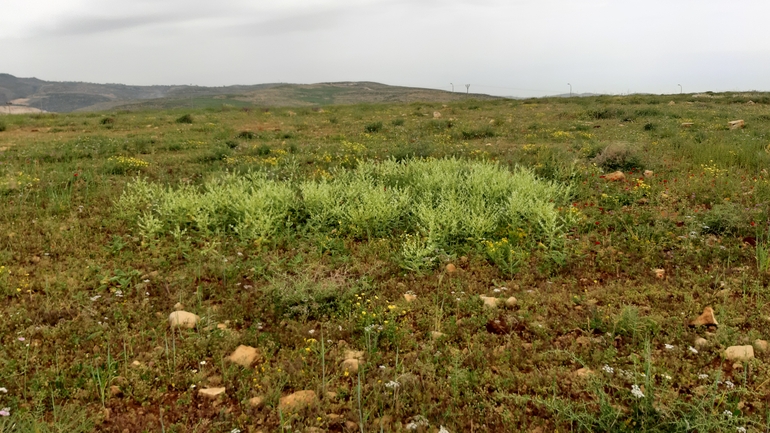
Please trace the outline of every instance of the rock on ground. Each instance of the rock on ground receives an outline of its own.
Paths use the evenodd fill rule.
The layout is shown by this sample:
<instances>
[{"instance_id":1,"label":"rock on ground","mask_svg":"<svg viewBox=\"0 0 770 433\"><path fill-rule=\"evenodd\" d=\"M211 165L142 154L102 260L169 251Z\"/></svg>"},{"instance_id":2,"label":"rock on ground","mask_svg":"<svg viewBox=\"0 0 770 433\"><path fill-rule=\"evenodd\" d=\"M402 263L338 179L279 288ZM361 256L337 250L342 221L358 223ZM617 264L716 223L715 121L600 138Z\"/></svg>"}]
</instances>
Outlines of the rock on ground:
<instances>
[{"instance_id":1,"label":"rock on ground","mask_svg":"<svg viewBox=\"0 0 770 433\"><path fill-rule=\"evenodd\" d=\"M247 368L251 366L259 357L259 353L257 349L253 347L243 345L239 345L235 350L228 358L229 361Z\"/></svg>"},{"instance_id":2,"label":"rock on ground","mask_svg":"<svg viewBox=\"0 0 770 433\"><path fill-rule=\"evenodd\" d=\"M208 388L200 389L198 393L201 397L210 399L214 399L225 393L226 389L225 387L218 387L214 388Z\"/></svg>"},{"instance_id":3,"label":"rock on ground","mask_svg":"<svg viewBox=\"0 0 770 433\"><path fill-rule=\"evenodd\" d=\"M490 308L488 309L496 308L498 305L498 299L494 297L490 297L482 295L478 297L482 300L484 308Z\"/></svg>"},{"instance_id":4,"label":"rock on ground","mask_svg":"<svg viewBox=\"0 0 770 433\"><path fill-rule=\"evenodd\" d=\"M259 396L251 398L248 402L250 407L257 409L262 409L260 408L264 407L265 401L264 397Z\"/></svg>"},{"instance_id":5,"label":"rock on ground","mask_svg":"<svg viewBox=\"0 0 770 433\"><path fill-rule=\"evenodd\" d=\"M171 327L175 327L194 328L199 321L200 317L192 313L184 311L173 311L169 316L169 324Z\"/></svg>"},{"instance_id":6,"label":"rock on ground","mask_svg":"<svg viewBox=\"0 0 770 433\"><path fill-rule=\"evenodd\" d=\"M695 319L690 322L690 326L719 326L717 321L712 307L708 306L704 308L704 309L702 314Z\"/></svg>"},{"instance_id":7,"label":"rock on ground","mask_svg":"<svg viewBox=\"0 0 770 433\"><path fill-rule=\"evenodd\" d=\"M315 405L318 402L318 398L315 392L311 390L304 390L302 391L298 391L292 394L285 396L280 399L278 408L282 411L289 411L296 412L304 408Z\"/></svg>"},{"instance_id":8,"label":"rock on ground","mask_svg":"<svg viewBox=\"0 0 770 433\"><path fill-rule=\"evenodd\" d=\"M623 172L621 171L618 171L611 173L604 176L605 180L610 181L621 181L625 180L625 176Z\"/></svg>"},{"instance_id":9,"label":"rock on ground","mask_svg":"<svg viewBox=\"0 0 770 433\"><path fill-rule=\"evenodd\" d=\"M350 373L357 373L359 368L360 361L358 359L354 358L350 358L342 361L341 366L344 371L348 371Z\"/></svg>"},{"instance_id":10,"label":"rock on ground","mask_svg":"<svg viewBox=\"0 0 770 433\"><path fill-rule=\"evenodd\" d=\"M731 346L727 348L724 352L726 359L733 361L746 361L750 359L754 358L754 351L753 346L749 345L743 346Z\"/></svg>"},{"instance_id":11,"label":"rock on ground","mask_svg":"<svg viewBox=\"0 0 770 433\"><path fill-rule=\"evenodd\" d=\"M756 351L759 352L767 352L769 347L768 345L768 341L759 339L755 340L753 345Z\"/></svg>"}]
</instances>

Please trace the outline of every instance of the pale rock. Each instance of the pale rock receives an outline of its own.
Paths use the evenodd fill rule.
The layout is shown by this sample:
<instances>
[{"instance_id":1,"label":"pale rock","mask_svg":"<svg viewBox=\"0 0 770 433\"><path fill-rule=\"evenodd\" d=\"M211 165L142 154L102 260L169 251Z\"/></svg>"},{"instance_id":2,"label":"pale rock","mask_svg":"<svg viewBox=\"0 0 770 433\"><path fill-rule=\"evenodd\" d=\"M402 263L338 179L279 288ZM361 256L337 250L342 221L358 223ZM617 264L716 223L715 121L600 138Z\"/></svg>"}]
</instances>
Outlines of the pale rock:
<instances>
[{"instance_id":1,"label":"pale rock","mask_svg":"<svg viewBox=\"0 0 770 433\"><path fill-rule=\"evenodd\" d=\"M757 352L761 352L762 353L767 352L769 347L768 345L768 341L759 339L758 339L754 341L753 346Z\"/></svg>"},{"instance_id":2,"label":"pale rock","mask_svg":"<svg viewBox=\"0 0 770 433\"><path fill-rule=\"evenodd\" d=\"M223 330L227 329L227 325L224 323L218 323L217 325L217 329L222 330Z\"/></svg>"},{"instance_id":3,"label":"pale rock","mask_svg":"<svg viewBox=\"0 0 770 433\"><path fill-rule=\"evenodd\" d=\"M446 334L436 331L432 331L431 334L431 336L433 340L437 340L446 336Z\"/></svg>"},{"instance_id":4,"label":"pale rock","mask_svg":"<svg viewBox=\"0 0 770 433\"><path fill-rule=\"evenodd\" d=\"M651 178L654 176L654 172L651 170L644 170L643 174L645 178Z\"/></svg>"},{"instance_id":5,"label":"pale rock","mask_svg":"<svg viewBox=\"0 0 770 433\"><path fill-rule=\"evenodd\" d=\"M350 373L357 373L359 368L360 361L358 359L354 358L349 358L351 359L347 359L343 360L341 364L343 371L346 371Z\"/></svg>"},{"instance_id":6,"label":"pale rock","mask_svg":"<svg viewBox=\"0 0 770 433\"><path fill-rule=\"evenodd\" d=\"M209 399L216 399L221 395L225 393L226 389L225 387L217 387L215 388L208 388L200 389L198 393L202 397Z\"/></svg>"},{"instance_id":7,"label":"pale rock","mask_svg":"<svg viewBox=\"0 0 770 433\"><path fill-rule=\"evenodd\" d=\"M625 180L625 176L623 172L621 171L618 171L611 173L604 176L605 180L610 181L621 181Z\"/></svg>"},{"instance_id":8,"label":"pale rock","mask_svg":"<svg viewBox=\"0 0 770 433\"><path fill-rule=\"evenodd\" d=\"M672 106L676 105L675 101L671 101L667 104L670 106Z\"/></svg>"},{"instance_id":9,"label":"pale rock","mask_svg":"<svg viewBox=\"0 0 770 433\"><path fill-rule=\"evenodd\" d=\"M589 346L591 342L591 340L587 337L583 336L579 336L581 337L576 338L575 342L579 345L582 346Z\"/></svg>"},{"instance_id":10,"label":"pale rock","mask_svg":"<svg viewBox=\"0 0 770 433\"><path fill-rule=\"evenodd\" d=\"M177 327L194 328L200 319L200 317L192 313L184 311L173 311L169 316L169 323L171 327Z\"/></svg>"},{"instance_id":11,"label":"pale rock","mask_svg":"<svg viewBox=\"0 0 770 433\"><path fill-rule=\"evenodd\" d=\"M731 130L736 129L744 128L745 127L745 123L744 120L737 120L733 121L727 122Z\"/></svg>"},{"instance_id":12,"label":"pale rock","mask_svg":"<svg viewBox=\"0 0 770 433\"><path fill-rule=\"evenodd\" d=\"M278 407L281 411L285 412L287 411L296 412L304 408L317 404L318 398L314 390L304 390L302 391L298 391L292 394L285 396L280 399Z\"/></svg>"},{"instance_id":13,"label":"pale rock","mask_svg":"<svg viewBox=\"0 0 770 433\"><path fill-rule=\"evenodd\" d=\"M695 319L690 322L690 326L718 326L718 323L715 317L714 312L712 307L708 306L704 308L704 309L702 314Z\"/></svg>"},{"instance_id":14,"label":"pale rock","mask_svg":"<svg viewBox=\"0 0 770 433\"><path fill-rule=\"evenodd\" d=\"M345 359L354 359L363 360L364 358L364 351L346 350L343 357Z\"/></svg>"},{"instance_id":15,"label":"pale rock","mask_svg":"<svg viewBox=\"0 0 770 433\"><path fill-rule=\"evenodd\" d=\"M140 361L136 360L134 360L131 365L134 367L140 367L142 365Z\"/></svg>"},{"instance_id":16,"label":"pale rock","mask_svg":"<svg viewBox=\"0 0 770 433\"><path fill-rule=\"evenodd\" d=\"M490 297L482 295L479 295L479 296L483 303L484 308L491 309L495 309L498 305L498 299L494 297Z\"/></svg>"},{"instance_id":17,"label":"pale rock","mask_svg":"<svg viewBox=\"0 0 770 433\"><path fill-rule=\"evenodd\" d=\"M345 428L349 431L358 431L358 424L352 421L346 421L345 424Z\"/></svg>"},{"instance_id":18,"label":"pale rock","mask_svg":"<svg viewBox=\"0 0 770 433\"><path fill-rule=\"evenodd\" d=\"M657 268L659 269L654 269L654 273L656 278L660 279L664 279L665 277L665 269Z\"/></svg>"},{"instance_id":19,"label":"pale rock","mask_svg":"<svg viewBox=\"0 0 770 433\"><path fill-rule=\"evenodd\" d=\"M259 353L257 349L251 346L239 345L235 350L228 358L229 361L247 368L251 366L259 357Z\"/></svg>"},{"instance_id":20,"label":"pale rock","mask_svg":"<svg viewBox=\"0 0 770 433\"><path fill-rule=\"evenodd\" d=\"M264 397L258 396L250 398L248 402L249 406L255 409L260 409L265 406L265 401Z\"/></svg>"},{"instance_id":21,"label":"pale rock","mask_svg":"<svg viewBox=\"0 0 770 433\"><path fill-rule=\"evenodd\" d=\"M182 303L177 302L174 306L174 310L176 311L180 311L184 310L185 307L184 306Z\"/></svg>"},{"instance_id":22,"label":"pale rock","mask_svg":"<svg viewBox=\"0 0 770 433\"><path fill-rule=\"evenodd\" d=\"M707 340L704 338L700 337L694 340L694 345L696 349L701 349L705 348L708 344L708 340Z\"/></svg>"},{"instance_id":23,"label":"pale rock","mask_svg":"<svg viewBox=\"0 0 770 433\"><path fill-rule=\"evenodd\" d=\"M749 345L743 346L732 346L727 348L724 353L725 354L725 358L731 361L747 361L750 359L754 358L754 350L753 346Z\"/></svg>"},{"instance_id":24,"label":"pale rock","mask_svg":"<svg viewBox=\"0 0 770 433\"><path fill-rule=\"evenodd\" d=\"M517 300L516 298L511 296L507 299L506 299L505 303L506 307L510 308L514 308L517 304Z\"/></svg>"},{"instance_id":25,"label":"pale rock","mask_svg":"<svg viewBox=\"0 0 770 433\"><path fill-rule=\"evenodd\" d=\"M755 102L751 100L750 100L745 104L750 105L755 105Z\"/></svg>"},{"instance_id":26,"label":"pale rock","mask_svg":"<svg viewBox=\"0 0 770 433\"><path fill-rule=\"evenodd\" d=\"M442 117L441 113L439 111L434 111L433 114L433 118L437 119Z\"/></svg>"},{"instance_id":27,"label":"pale rock","mask_svg":"<svg viewBox=\"0 0 770 433\"><path fill-rule=\"evenodd\" d=\"M582 379L588 378L588 377L593 375L594 373L593 371L588 368L584 367L575 371L573 374L576 377Z\"/></svg>"},{"instance_id":28,"label":"pale rock","mask_svg":"<svg viewBox=\"0 0 770 433\"><path fill-rule=\"evenodd\" d=\"M317 427L308 427L305 429L305 433L323 433L326 431L322 429Z\"/></svg>"},{"instance_id":29,"label":"pale rock","mask_svg":"<svg viewBox=\"0 0 770 433\"><path fill-rule=\"evenodd\" d=\"M456 267L454 264L450 263L446 265L446 269L445 267L447 273L451 274L455 272L456 272Z\"/></svg>"},{"instance_id":30,"label":"pale rock","mask_svg":"<svg viewBox=\"0 0 770 433\"><path fill-rule=\"evenodd\" d=\"M685 128L689 128L693 126L695 124L691 122L683 122L685 123L681 123L681 127Z\"/></svg>"},{"instance_id":31,"label":"pale rock","mask_svg":"<svg viewBox=\"0 0 770 433\"><path fill-rule=\"evenodd\" d=\"M416 300L417 296L413 294L407 293L406 292L403 296L407 303L410 303Z\"/></svg>"},{"instance_id":32,"label":"pale rock","mask_svg":"<svg viewBox=\"0 0 770 433\"><path fill-rule=\"evenodd\" d=\"M123 394L119 386L115 385L113 385L109 387L110 395L113 397L119 397Z\"/></svg>"}]
</instances>

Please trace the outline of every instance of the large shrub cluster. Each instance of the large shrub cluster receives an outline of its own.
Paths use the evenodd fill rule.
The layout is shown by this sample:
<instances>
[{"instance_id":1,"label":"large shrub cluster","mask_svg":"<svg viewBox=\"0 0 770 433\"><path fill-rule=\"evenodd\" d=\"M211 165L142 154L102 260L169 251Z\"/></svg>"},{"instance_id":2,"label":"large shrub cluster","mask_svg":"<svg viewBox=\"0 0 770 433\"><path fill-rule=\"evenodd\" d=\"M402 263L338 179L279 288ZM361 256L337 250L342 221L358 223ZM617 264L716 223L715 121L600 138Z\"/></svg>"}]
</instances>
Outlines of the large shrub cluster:
<instances>
[{"instance_id":1,"label":"large shrub cluster","mask_svg":"<svg viewBox=\"0 0 770 433\"><path fill-rule=\"evenodd\" d=\"M506 238L517 232L517 239L552 249L560 248L565 228L571 224L568 215L562 215L555 205L566 200L569 190L563 185L539 180L528 170L519 167L512 171L495 163L454 159L426 159L405 161L363 162L354 169L341 169L330 180L289 182L272 180L259 172L244 175L226 174L209 180L201 186L166 187L139 179L130 183L117 204L122 213L137 222L143 236L171 235L231 235L247 240L312 232L363 239L401 237L405 267L417 269L432 262L438 252L450 252L462 245L482 245L484 241Z\"/></svg>"}]
</instances>

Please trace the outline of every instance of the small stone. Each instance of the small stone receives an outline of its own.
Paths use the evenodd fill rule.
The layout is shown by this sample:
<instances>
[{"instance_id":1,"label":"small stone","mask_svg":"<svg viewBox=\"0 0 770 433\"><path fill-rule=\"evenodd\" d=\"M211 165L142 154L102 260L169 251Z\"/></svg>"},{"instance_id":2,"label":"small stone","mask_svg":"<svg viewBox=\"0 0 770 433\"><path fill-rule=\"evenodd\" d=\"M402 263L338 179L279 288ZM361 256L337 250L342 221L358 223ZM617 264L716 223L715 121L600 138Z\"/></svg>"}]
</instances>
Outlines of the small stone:
<instances>
[{"instance_id":1,"label":"small stone","mask_svg":"<svg viewBox=\"0 0 770 433\"><path fill-rule=\"evenodd\" d=\"M332 401L336 400L338 395L336 392L328 391L327 391L325 395L325 399Z\"/></svg>"},{"instance_id":2,"label":"small stone","mask_svg":"<svg viewBox=\"0 0 770 433\"><path fill-rule=\"evenodd\" d=\"M743 368L743 364L741 362L737 362L733 364L732 367L735 370L742 370Z\"/></svg>"},{"instance_id":3,"label":"small stone","mask_svg":"<svg viewBox=\"0 0 770 433\"><path fill-rule=\"evenodd\" d=\"M729 127L731 130L736 129L744 128L745 127L745 123L744 120L734 120L736 121L732 121L728 122Z\"/></svg>"},{"instance_id":4,"label":"small stone","mask_svg":"<svg viewBox=\"0 0 770 433\"><path fill-rule=\"evenodd\" d=\"M169 323L171 327L177 327L194 328L200 319L200 317L192 313L184 311L175 311L169 315Z\"/></svg>"},{"instance_id":5,"label":"small stone","mask_svg":"<svg viewBox=\"0 0 770 433\"><path fill-rule=\"evenodd\" d=\"M134 360L131 365L134 367L140 367L142 365L140 361L136 360Z\"/></svg>"},{"instance_id":6,"label":"small stone","mask_svg":"<svg viewBox=\"0 0 770 433\"><path fill-rule=\"evenodd\" d=\"M179 311L184 310L184 305L181 303L177 302L174 306L175 311Z\"/></svg>"},{"instance_id":7,"label":"small stone","mask_svg":"<svg viewBox=\"0 0 770 433\"><path fill-rule=\"evenodd\" d=\"M359 368L360 361L358 359L354 358L349 358L351 359L347 359L343 360L341 364L343 371L346 371L350 373L357 373Z\"/></svg>"},{"instance_id":8,"label":"small stone","mask_svg":"<svg viewBox=\"0 0 770 433\"><path fill-rule=\"evenodd\" d=\"M690 326L718 326L718 322L716 320L713 309L712 307L705 307L702 314L692 321L690 322Z\"/></svg>"},{"instance_id":9,"label":"small stone","mask_svg":"<svg viewBox=\"0 0 770 433\"><path fill-rule=\"evenodd\" d=\"M456 272L456 267L454 264L450 263L448 264L447 264L445 268L447 273L451 274L452 273Z\"/></svg>"},{"instance_id":10,"label":"small stone","mask_svg":"<svg viewBox=\"0 0 770 433\"><path fill-rule=\"evenodd\" d=\"M441 118L442 115L441 114L439 111L434 111L433 114L433 118L438 119L436 118Z\"/></svg>"},{"instance_id":11,"label":"small stone","mask_svg":"<svg viewBox=\"0 0 770 433\"><path fill-rule=\"evenodd\" d=\"M322 429L317 427L308 427L305 429L305 433L323 433L326 431Z\"/></svg>"},{"instance_id":12,"label":"small stone","mask_svg":"<svg viewBox=\"0 0 770 433\"><path fill-rule=\"evenodd\" d=\"M756 351L759 352L763 353L768 351L769 346L768 345L768 341L759 339L758 339L754 341L753 346Z\"/></svg>"},{"instance_id":13,"label":"small stone","mask_svg":"<svg viewBox=\"0 0 770 433\"><path fill-rule=\"evenodd\" d=\"M621 181L625 180L625 176L623 172L621 171L618 171L611 173L604 176L605 180L610 181Z\"/></svg>"},{"instance_id":14,"label":"small stone","mask_svg":"<svg viewBox=\"0 0 770 433\"><path fill-rule=\"evenodd\" d=\"M588 377L594 374L594 372L588 368L584 367L575 371L573 374L575 377L583 379Z\"/></svg>"},{"instance_id":15,"label":"small stone","mask_svg":"<svg viewBox=\"0 0 770 433\"><path fill-rule=\"evenodd\" d=\"M669 106L673 106L676 105L675 100L674 102L673 100L668 103Z\"/></svg>"},{"instance_id":16,"label":"small stone","mask_svg":"<svg viewBox=\"0 0 770 433\"><path fill-rule=\"evenodd\" d=\"M403 296L407 303L410 303L416 300L417 296L413 294L407 293L406 292Z\"/></svg>"},{"instance_id":17,"label":"small stone","mask_svg":"<svg viewBox=\"0 0 770 433\"><path fill-rule=\"evenodd\" d=\"M363 360L364 358L364 351L346 350L343 357L345 359L354 359Z\"/></svg>"},{"instance_id":18,"label":"small stone","mask_svg":"<svg viewBox=\"0 0 770 433\"><path fill-rule=\"evenodd\" d=\"M221 395L225 393L226 389L225 387L217 387L215 388L206 388L199 390L198 394L202 397L209 399L216 399Z\"/></svg>"},{"instance_id":19,"label":"small stone","mask_svg":"<svg viewBox=\"0 0 770 433\"><path fill-rule=\"evenodd\" d=\"M660 268L658 269L654 269L654 273L656 278L659 279L664 279L665 277L665 269L660 269Z\"/></svg>"},{"instance_id":20,"label":"small stone","mask_svg":"<svg viewBox=\"0 0 770 433\"><path fill-rule=\"evenodd\" d=\"M645 178L651 178L654 176L654 172L651 170L644 170L643 174Z\"/></svg>"},{"instance_id":21,"label":"small stone","mask_svg":"<svg viewBox=\"0 0 770 433\"><path fill-rule=\"evenodd\" d=\"M681 123L681 127L684 128L689 128L693 126L695 124L691 122L683 122L685 123Z\"/></svg>"},{"instance_id":22,"label":"small stone","mask_svg":"<svg viewBox=\"0 0 770 433\"><path fill-rule=\"evenodd\" d=\"M312 406L317 403L318 399L315 391L309 390L304 390L302 391L298 391L292 394L282 397L279 402L278 408L285 412L287 411L296 412L306 407Z\"/></svg>"},{"instance_id":23,"label":"small stone","mask_svg":"<svg viewBox=\"0 0 770 433\"><path fill-rule=\"evenodd\" d=\"M349 431L358 431L358 424L352 421L346 421L345 424L345 428Z\"/></svg>"},{"instance_id":24,"label":"small stone","mask_svg":"<svg viewBox=\"0 0 770 433\"><path fill-rule=\"evenodd\" d=\"M743 346L732 346L727 348L724 352L726 359L733 361L747 361L750 359L754 358L754 350L753 346L749 345Z\"/></svg>"},{"instance_id":25,"label":"small stone","mask_svg":"<svg viewBox=\"0 0 770 433\"><path fill-rule=\"evenodd\" d=\"M695 348L700 349L704 348L708 345L708 341L704 338L700 337L696 339L695 338L694 344Z\"/></svg>"},{"instance_id":26,"label":"small stone","mask_svg":"<svg viewBox=\"0 0 770 433\"><path fill-rule=\"evenodd\" d=\"M583 346L588 346L591 344L591 340L587 337L583 336L581 336L577 338L576 337L575 341L578 345Z\"/></svg>"},{"instance_id":27,"label":"small stone","mask_svg":"<svg viewBox=\"0 0 770 433\"><path fill-rule=\"evenodd\" d=\"M514 297L509 297L505 302L506 307L510 308L514 308L517 304L517 299Z\"/></svg>"},{"instance_id":28,"label":"small stone","mask_svg":"<svg viewBox=\"0 0 770 433\"><path fill-rule=\"evenodd\" d=\"M339 414L331 413L327 415L327 418L331 424L337 423L341 422L344 418L344 416Z\"/></svg>"},{"instance_id":29,"label":"small stone","mask_svg":"<svg viewBox=\"0 0 770 433\"><path fill-rule=\"evenodd\" d=\"M259 353L257 349L253 347L243 345L239 345L235 350L228 358L229 361L247 368L251 366L255 362L259 356Z\"/></svg>"},{"instance_id":30,"label":"small stone","mask_svg":"<svg viewBox=\"0 0 770 433\"><path fill-rule=\"evenodd\" d=\"M491 309L493 309L497 307L498 303L498 299L494 297L490 297L482 295L479 296L483 303L484 308Z\"/></svg>"},{"instance_id":31,"label":"small stone","mask_svg":"<svg viewBox=\"0 0 770 433\"><path fill-rule=\"evenodd\" d=\"M227 325L223 323L219 323L218 325L217 323L217 329L222 330L223 330L227 329Z\"/></svg>"},{"instance_id":32,"label":"small stone","mask_svg":"<svg viewBox=\"0 0 770 433\"><path fill-rule=\"evenodd\" d=\"M252 397L248 402L249 406L255 409L260 409L265 406L265 401L264 397L258 396L256 397Z\"/></svg>"},{"instance_id":33,"label":"small stone","mask_svg":"<svg viewBox=\"0 0 770 433\"><path fill-rule=\"evenodd\" d=\"M436 331L431 332L431 334L432 340L437 340L446 336L446 334Z\"/></svg>"},{"instance_id":34,"label":"small stone","mask_svg":"<svg viewBox=\"0 0 770 433\"><path fill-rule=\"evenodd\" d=\"M110 393L110 396L115 397L121 397L123 393L122 392L119 386L115 385L111 385L109 389Z\"/></svg>"}]
</instances>

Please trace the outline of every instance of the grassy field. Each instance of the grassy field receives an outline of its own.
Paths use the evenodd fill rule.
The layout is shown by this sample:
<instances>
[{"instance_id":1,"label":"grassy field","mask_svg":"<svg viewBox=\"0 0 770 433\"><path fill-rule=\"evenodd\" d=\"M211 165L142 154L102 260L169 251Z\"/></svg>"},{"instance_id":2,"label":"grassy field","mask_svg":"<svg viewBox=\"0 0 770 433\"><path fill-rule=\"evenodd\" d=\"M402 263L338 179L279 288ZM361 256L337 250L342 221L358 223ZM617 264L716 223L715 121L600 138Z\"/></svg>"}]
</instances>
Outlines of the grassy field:
<instances>
[{"instance_id":1,"label":"grassy field","mask_svg":"<svg viewBox=\"0 0 770 433\"><path fill-rule=\"evenodd\" d=\"M766 341L770 335L770 95L709 94L480 101L261 109L211 103L204 109L0 116L0 432L233 432L526 431L766 432L770 427L770 368ZM755 346L753 359L728 360L725 351L730 346ZM194 327L169 326L176 310L193 313ZM714 308L717 326L689 326L708 307ZM728 121L745 120L744 128L729 128ZM620 181L607 174L623 171Z\"/></svg>"}]
</instances>

